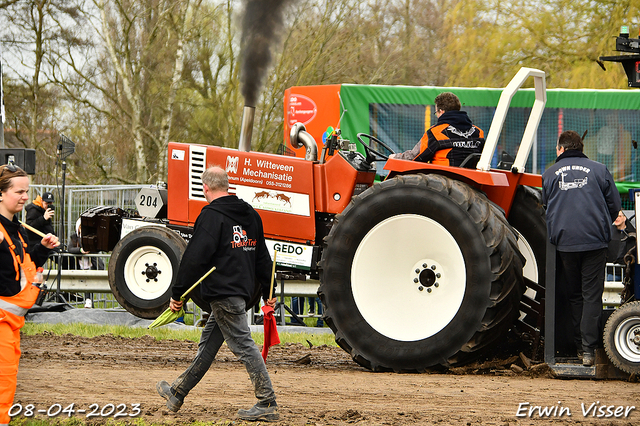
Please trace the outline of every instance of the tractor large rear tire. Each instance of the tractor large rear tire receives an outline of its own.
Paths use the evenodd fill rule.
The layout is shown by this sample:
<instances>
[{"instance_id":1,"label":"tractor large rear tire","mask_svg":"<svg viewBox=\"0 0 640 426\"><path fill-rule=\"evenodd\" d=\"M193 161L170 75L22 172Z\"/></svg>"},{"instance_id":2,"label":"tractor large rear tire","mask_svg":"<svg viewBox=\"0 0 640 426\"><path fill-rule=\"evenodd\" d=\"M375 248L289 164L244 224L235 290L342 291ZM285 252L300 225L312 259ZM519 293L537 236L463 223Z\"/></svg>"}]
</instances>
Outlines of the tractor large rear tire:
<instances>
[{"instance_id":1,"label":"tractor large rear tire","mask_svg":"<svg viewBox=\"0 0 640 426\"><path fill-rule=\"evenodd\" d=\"M321 263L322 271L319 293L326 308L325 317L336 336L336 341L358 364L375 371L421 371L438 364L447 366L467 363L487 353L506 333L518 316L518 305L524 289L523 260L518 250L516 238L502 212L483 195L461 182L437 175L412 175L397 177L375 185L355 198L337 218L326 241Z\"/></svg>"},{"instance_id":2,"label":"tractor large rear tire","mask_svg":"<svg viewBox=\"0 0 640 426\"><path fill-rule=\"evenodd\" d=\"M114 248L109 264L109 281L112 292L119 304L132 314L142 318L155 319L167 308L171 295L171 288L175 282L180 261L187 244L185 240L174 231L164 227L154 226L143 226L131 232L119 241ZM202 301L198 291L194 291L190 296L198 306L208 311L210 307Z\"/></svg>"},{"instance_id":3,"label":"tractor large rear tire","mask_svg":"<svg viewBox=\"0 0 640 426\"><path fill-rule=\"evenodd\" d=\"M546 249L547 243L546 220L546 213L542 204L540 189L524 186L520 186L517 191L514 200L508 219L509 223L517 231L519 250L526 260L523 273L525 280L526 290L522 298L521 304L522 312L520 320L525 326L525 330L537 329L542 334L544 322L544 316L542 312L534 313L530 310L541 309L541 304L545 296L546 274Z\"/></svg>"}]
</instances>

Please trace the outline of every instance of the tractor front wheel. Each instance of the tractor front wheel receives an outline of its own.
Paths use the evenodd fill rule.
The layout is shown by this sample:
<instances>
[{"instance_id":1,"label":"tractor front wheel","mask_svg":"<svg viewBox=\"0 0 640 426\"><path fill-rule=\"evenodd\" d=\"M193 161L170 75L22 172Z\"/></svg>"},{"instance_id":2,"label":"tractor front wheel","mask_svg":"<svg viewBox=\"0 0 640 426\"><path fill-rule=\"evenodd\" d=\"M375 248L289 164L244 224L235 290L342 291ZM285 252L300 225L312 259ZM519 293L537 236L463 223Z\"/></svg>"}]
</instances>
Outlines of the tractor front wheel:
<instances>
[{"instance_id":1,"label":"tractor front wheel","mask_svg":"<svg viewBox=\"0 0 640 426\"><path fill-rule=\"evenodd\" d=\"M605 350L609 358L615 366L626 373L635 374L640 374L640 301L634 301L622 305L613 312L607 321L604 330L604 344Z\"/></svg>"},{"instance_id":2,"label":"tractor front wheel","mask_svg":"<svg viewBox=\"0 0 640 426\"><path fill-rule=\"evenodd\" d=\"M109 264L109 281L112 292L119 304L132 314L142 318L154 319L166 309L171 296L171 288L174 283L182 255L186 247L187 242L174 231L164 227L154 226L143 226L132 231L119 241L114 248Z\"/></svg>"}]
</instances>

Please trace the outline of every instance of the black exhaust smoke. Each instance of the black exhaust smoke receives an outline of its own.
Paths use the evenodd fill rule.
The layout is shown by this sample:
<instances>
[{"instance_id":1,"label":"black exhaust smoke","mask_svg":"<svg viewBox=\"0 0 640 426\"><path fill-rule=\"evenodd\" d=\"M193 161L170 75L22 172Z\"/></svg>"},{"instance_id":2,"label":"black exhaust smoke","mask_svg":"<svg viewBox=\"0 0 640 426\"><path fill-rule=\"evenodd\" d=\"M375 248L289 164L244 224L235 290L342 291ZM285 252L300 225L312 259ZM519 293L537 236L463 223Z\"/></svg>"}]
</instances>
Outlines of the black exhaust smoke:
<instances>
[{"instance_id":1,"label":"black exhaust smoke","mask_svg":"<svg viewBox=\"0 0 640 426\"><path fill-rule=\"evenodd\" d=\"M279 41L280 31L283 25L284 8L294 0L245 0L245 10L242 21L242 36L241 40L242 50L241 59L242 63L241 70L241 91L245 101L245 105L255 107L259 96L261 87L272 59L272 46Z\"/></svg>"}]
</instances>

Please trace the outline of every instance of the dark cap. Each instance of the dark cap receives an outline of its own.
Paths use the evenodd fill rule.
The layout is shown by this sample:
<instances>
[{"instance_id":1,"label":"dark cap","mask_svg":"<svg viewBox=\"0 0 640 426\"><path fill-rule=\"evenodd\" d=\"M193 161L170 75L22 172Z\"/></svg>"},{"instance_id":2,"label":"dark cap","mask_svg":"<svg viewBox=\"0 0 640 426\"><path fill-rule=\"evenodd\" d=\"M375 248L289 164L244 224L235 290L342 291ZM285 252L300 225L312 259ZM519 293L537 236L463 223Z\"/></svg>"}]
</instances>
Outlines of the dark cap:
<instances>
[{"instance_id":1,"label":"dark cap","mask_svg":"<svg viewBox=\"0 0 640 426\"><path fill-rule=\"evenodd\" d=\"M42 194L42 201L49 203L53 203L54 202L54 198L53 194L49 192L46 192Z\"/></svg>"}]
</instances>

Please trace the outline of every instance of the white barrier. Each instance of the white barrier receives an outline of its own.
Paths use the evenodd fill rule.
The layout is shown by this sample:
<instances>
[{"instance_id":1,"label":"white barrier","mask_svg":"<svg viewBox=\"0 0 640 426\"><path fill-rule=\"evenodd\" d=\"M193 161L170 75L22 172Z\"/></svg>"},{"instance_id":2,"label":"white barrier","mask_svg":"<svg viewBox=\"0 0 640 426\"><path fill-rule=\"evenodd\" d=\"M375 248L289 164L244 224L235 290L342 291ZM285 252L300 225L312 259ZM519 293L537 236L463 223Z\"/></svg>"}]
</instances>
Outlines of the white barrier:
<instances>
[{"instance_id":1,"label":"white barrier","mask_svg":"<svg viewBox=\"0 0 640 426\"><path fill-rule=\"evenodd\" d=\"M60 277L60 291L67 292L92 293L111 293L108 277L108 271L104 270L62 270ZM57 289L57 281L58 271L54 269L49 270L45 270L43 274L45 278L48 288L53 290Z\"/></svg>"}]
</instances>

